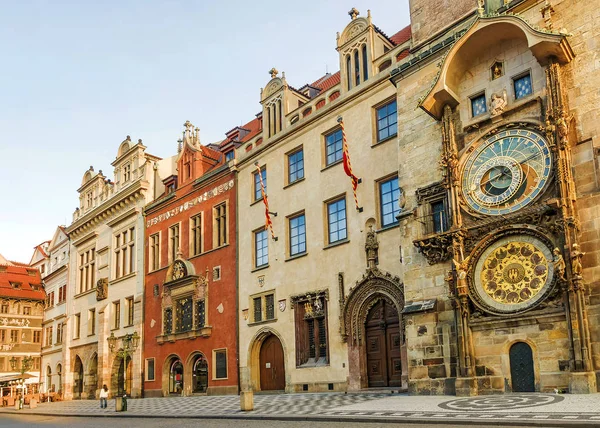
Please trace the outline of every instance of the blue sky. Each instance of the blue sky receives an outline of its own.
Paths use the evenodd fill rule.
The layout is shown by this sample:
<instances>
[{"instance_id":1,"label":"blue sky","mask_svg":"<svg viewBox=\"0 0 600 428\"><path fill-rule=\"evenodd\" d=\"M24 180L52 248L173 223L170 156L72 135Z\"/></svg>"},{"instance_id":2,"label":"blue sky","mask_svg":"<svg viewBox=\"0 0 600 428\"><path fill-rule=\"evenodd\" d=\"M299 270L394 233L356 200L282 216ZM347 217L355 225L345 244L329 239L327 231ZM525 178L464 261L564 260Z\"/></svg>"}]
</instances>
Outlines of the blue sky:
<instances>
[{"instance_id":1,"label":"blue sky","mask_svg":"<svg viewBox=\"0 0 600 428\"><path fill-rule=\"evenodd\" d=\"M226 131L252 119L260 109L259 91L269 80L268 70L273 66L286 73L287 82L296 87L314 81L328 70L333 73L339 69L335 35L349 23L348 10L355 6L364 17L370 7L374 23L390 36L409 24L408 0L392 1L305 1L301 2L245 1L214 2L204 1L22 1L4 3L0 17L0 37L3 57L0 69L0 179L3 188L0 203L0 253L9 259L29 262L35 244L51 238L57 225L71 223L73 211L78 204L77 188L90 165L112 178L112 163L120 143L128 134L135 141L142 139L149 153L164 157L173 155L184 121L189 120L201 129L201 141L205 144L223 139Z\"/></svg>"}]
</instances>

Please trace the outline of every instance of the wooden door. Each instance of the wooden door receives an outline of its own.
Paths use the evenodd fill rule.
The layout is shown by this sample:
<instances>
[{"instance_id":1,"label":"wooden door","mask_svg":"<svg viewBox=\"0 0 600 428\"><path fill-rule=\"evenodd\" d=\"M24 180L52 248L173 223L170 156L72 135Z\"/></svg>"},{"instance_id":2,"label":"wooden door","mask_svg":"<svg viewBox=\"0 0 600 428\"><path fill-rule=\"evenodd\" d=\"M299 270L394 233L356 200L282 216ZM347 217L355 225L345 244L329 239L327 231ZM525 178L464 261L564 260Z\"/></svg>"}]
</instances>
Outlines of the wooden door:
<instances>
[{"instance_id":1,"label":"wooden door","mask_svg":"<svg viewBox=\"0 0 600 428\"><path fill-rule=\"evenodd\" d=\"M279 340L275 335L270 335L262 344L260 352L260 382L261 390L285 390L285 379L284 356L282 346Z\"/></svg>"},{"instance_id":2,"label":"wooden door","mask_svg":"<svg viewBox=\"0 0 600 428\"><path fill-rule=\"evenodd\" d=\"M531 348L527 343L521 342L517 342L509 349L509 355L511 372L512 390L514 392L535 392L535 378L532 352Z\"/></svg>"},{"instance_id":3,"label":"wooden door","mask_svg":"<svg viewBox=\"0 0 600 428\"><path fill-rule=\"evenodd\" d=\"M401 342L399 323L399 317L395 306L388 303L383 300L381 300L373 306L368 315L365 327L367 340L366 345L368 383L369 387L401 386L401 356L400 352Z\"/></svg>"}]
</instances>

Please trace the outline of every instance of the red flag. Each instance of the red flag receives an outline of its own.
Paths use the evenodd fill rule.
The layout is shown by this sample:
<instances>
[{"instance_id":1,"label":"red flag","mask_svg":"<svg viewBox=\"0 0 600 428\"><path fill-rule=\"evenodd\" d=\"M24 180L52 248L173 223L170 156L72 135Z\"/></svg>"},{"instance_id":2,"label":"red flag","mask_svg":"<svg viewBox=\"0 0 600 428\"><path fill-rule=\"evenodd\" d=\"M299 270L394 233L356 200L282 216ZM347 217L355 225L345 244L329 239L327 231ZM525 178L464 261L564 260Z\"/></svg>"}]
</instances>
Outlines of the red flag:
<instances>
[{"instance_id":1,"label":"red flag","mask_svg":"<svg viewBox=\"0 0 600 428\"><path fill-rule=\"evenodd\" d=\"M256 163L257 171L260 182L261 189L261 193L265 207L265 229L269 229L271 233L272 240L277 240L274 234L272 223L270 216L267 193L266 194L260 166L257 161Z\"/></svg>"},{"instance_id":2,"label":"red flag","mask_svg":"<svg viewBox=\"0 0 600 428\"><path fill-rule=\"evenodd\" d=\"M340 124L342 133L343 145L343 165L346 175L350 177L352 185L355 203L357 211L362 211L362 207L359 207L356 193L357 187L360 181L358 177L353 174L348 149L346 136L344 128L343 120L341 117L337 119Z\"/></svg>"}]
</instances>

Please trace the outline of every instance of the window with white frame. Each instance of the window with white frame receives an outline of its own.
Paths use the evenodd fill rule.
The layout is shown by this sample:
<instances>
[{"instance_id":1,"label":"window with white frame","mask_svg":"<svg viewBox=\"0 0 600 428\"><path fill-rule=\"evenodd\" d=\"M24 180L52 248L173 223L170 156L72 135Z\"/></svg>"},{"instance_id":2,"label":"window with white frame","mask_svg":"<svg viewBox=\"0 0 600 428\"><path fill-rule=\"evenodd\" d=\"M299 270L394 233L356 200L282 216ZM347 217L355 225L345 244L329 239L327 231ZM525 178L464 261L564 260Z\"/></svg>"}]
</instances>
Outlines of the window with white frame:
<instances>
[{"instance_id":1,"label":"window with white frame","mask_svg":"<svg viewBox=\"0 0 600 428\"><path fill-rule=\"evenodd\" d=\"M94 287L95 279L95 248L92 248L79 254L79 281L80 293L90 290Z\"/></svg>"},{"instance_id":2,"label":"window with white frame","mask_svg":"<svg viewBox=\"0 0 600 428\"><path fill-rule=\"evenodd\" d=\"M255 232L254 233L255 266L256 268L268 265L268 231L264 228Z\"/></svg>"},{"instance_id":3,"label":"window with white frame","mask_svg":"<svg viewBox=\"0 0 600 428\"><path fill-rule=\"evenodd\" d=\"M150 236L150 271L156 270L160 268L160 233L156 233Z\"/></svg>"},{"instance_id":4,"label":"window with white frame","mask_svg":"<svg viewBox=\"0 0 600 428\"><path fill-rule=\"evenodd\" d=\"M134 272L135 270L134 264L135 256L135 228L133 227L118 233L115 237L115 280Z\"/></svg>"},{"instance_id":5,"label":"window with white frame","mask_svg":"<svg viewBox=\"0 0 600 428\"><path fill-rule=\"evenodd\" d=\"M202 217L200 213L190 218L190 255L193 256L201 254L202 250Z\"/></svg>"},{"instance_id":6,"label":"window with white frame","mask_svg":"<svg viewBox=\"0 0 600 428\"><path fill-rule=\"evenodd\" d=\"M346 202L344 197L343 198L327 203L328 239L328 244L330 244L348 239L347 238Z\"/></svg>"},{"instance_id":7,"label":"window with white frame","mask_svg":"<svg viewBox=\"0 0 600 428\"><path fill-rule=\"evenodd\" d=\"M224 202L214 207L213 212L214 226L213 233L214 237L213 239L216 247L217 247L227 244L227 206L226 202Z\"/></svg>"},{"instance_id":8,"label":"window with white frame","mask_svg":"<svg viewBox=\"0 0 600 428\"><path fill-rule=\"evenodd\" d=\"M179 251L180 239L180 228L179 223L172 225L169 229L169 263L175 260Z\"/></svg>"}]
</instances>

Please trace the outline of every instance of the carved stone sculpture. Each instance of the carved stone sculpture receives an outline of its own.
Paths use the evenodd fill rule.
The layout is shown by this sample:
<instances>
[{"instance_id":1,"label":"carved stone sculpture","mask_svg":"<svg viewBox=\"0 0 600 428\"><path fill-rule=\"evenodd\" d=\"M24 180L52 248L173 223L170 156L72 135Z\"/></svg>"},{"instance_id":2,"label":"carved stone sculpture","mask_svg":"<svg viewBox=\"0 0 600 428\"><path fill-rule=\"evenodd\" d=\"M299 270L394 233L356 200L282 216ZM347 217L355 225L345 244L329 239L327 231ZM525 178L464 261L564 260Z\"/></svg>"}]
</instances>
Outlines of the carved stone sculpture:
<instances>
[{"instance_id":1,"label":"carved stone sculpture","mask_svg":"<svg viewBox=\"0 0 600 428\"><path fill-rule=\"evenodd\" d=\"M571 260L572 272L575 277L581 278L582 274L582 266L581 259L585 253L579 250L579 244L573 244L573 249L571 253Z\"/></svg>"},{"instance_id":2,"label":"carved stone sculpture","mask_svg":"<svg viewBox=\"0 0 600 428\"><path fill-rule=\"evenodd\" d=\"M96 293L96 297L97 301L103 300L107 298L108 296L108 278L102 278L97 281Z\"/></svg>"},{"instance_id":3,"label":"carved stone sculpture","mask_svg":"<svg viewBox=\"0 0 600 428\"><path fill-rule=\"evenodd\" d=\"M565 278L564 273L565 275L566 264L562 255L559 248L554 248L553 253L554 257L553 262L555 271L559 280L565 281Z\"/></svg>"},{"instance_id":4,"label":"carved stone sculpture","mask_svg":"<svg viewBox=\"0 0 600 428\"><path fill-rule=\"evenodd\" d=\"M503 113L507 105L507 95L506 90L503 90L501 94L495 93L491 95L490 104L490 112L491 116L496 116Z\"/></svg>"}]
</instances>

